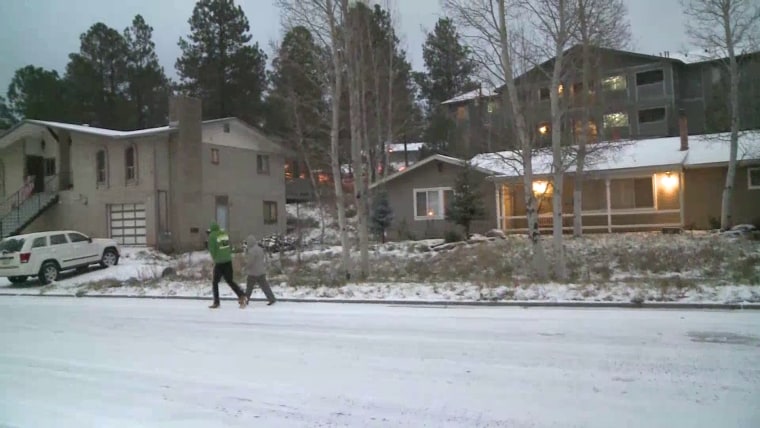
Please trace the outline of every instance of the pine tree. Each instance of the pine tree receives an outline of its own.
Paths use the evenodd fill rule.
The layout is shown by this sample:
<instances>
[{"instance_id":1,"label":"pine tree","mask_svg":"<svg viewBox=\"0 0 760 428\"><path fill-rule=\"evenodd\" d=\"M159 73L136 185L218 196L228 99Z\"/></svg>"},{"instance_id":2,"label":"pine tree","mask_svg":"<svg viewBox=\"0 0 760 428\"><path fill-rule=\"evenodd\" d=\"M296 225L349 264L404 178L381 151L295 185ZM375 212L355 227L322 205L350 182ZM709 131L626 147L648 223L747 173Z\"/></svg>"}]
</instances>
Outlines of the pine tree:
<instances>
[{"instance_id":1,"label":"pine tree","mask_svg":"<svg viewBox=\"0 0 760 428\"><path fill-rule=\"evenodd\" d=\"M446 214L448 220L464 228L466 236L469 237L471 224L474 220L481 218L485 215L481 193L479 190L479 180L472 166L468 162L456 179L451 205L447 210Z\"/></svg>"},{"instance_id":2,"label":"pine tree","mask_svg":"<svg viewBox=\"0 0 760 428\"><path fill-rule=\"evenodd\" d=\"M393 213L388 198L387 192L381 191L374 195L372 202L371 226L372 232L378 235L383 243L385 243L385 237L387 229L392 225L393 217Z\"/></svg>"},{"instance_id":3,"label":"pine tree","mask_svg":"<svg viewBox=\"0 0 760 428\"><path fill-rule=\"evenodd\" d=\"M131 27L124 30L124 38L126 42L128 53L126 66L130 104L134 112L131 116L133 121L130 125L139 129L166 124L167 109L168 107L167 100L169 93L169 82L162 68L159 64L152 36L153 28L146 23L142 16L138 14L134 18Z\"/></svg>"},{"instance_id":4,"label":"pine tree","mask_svg":"<svg viewBox=\"0 0 760 428\"><path fill-rule=\"evenodd\" d=\"M127 111L128 104L127 95L127 60L128 52L126 40L118 31L101 23L96 23L85 33L80 36L80 52L69 55L70 61L67 66L65 78L67 88L71 89L73 115L81 121L96 126L117 129L128 129L131 121Z\"/></svg>"},{"instance_id":5,"label":"pine tree","mask_svg":"<svg viewBox=\"0 0 760 428\"><path fill-rule=\"evenodd\" d=\"M12 117L46 120L68 120L67 114L64 84L56 71L28 65L15 71L7 92L8 103L6 107L8 110L7 115Z\"/></svg>"},{"instance_id":6,"label":"pine tree","mask_svg":"<svg viewBox=\"0 0 760 428\"><path fill-rule=\"evenodd\" d=\"M217 118L231 116L236 116L257 125L262 122L264 109L262 95L266 87L266 56L257 43L250 44L251 39L249 22L240 6L236 6L234 0L199 0L195 5L192 16L189 21L191 32L186 39L181 38L179 43L182 53L175 66L181 78L181 88L191 95L199 97L203 100L203 113L205 118Z\"/></svg>"}]
</instances>

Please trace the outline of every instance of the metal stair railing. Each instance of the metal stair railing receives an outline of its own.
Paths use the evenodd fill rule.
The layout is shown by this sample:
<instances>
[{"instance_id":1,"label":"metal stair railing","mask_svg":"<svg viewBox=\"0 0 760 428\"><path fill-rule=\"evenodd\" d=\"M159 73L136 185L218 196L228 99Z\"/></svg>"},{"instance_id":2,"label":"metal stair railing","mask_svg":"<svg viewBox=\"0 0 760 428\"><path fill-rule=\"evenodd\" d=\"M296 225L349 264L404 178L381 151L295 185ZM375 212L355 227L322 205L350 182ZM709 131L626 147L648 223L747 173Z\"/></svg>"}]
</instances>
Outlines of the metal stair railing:
<instances>
[{"instance_id":1,"label":"metal stair railing","mask_svg":"<svg viewBox=\"0 0 760 428\"><path fill-rule=\"evenodd\" d=\"M18 232L46 208L48 208L58 195L59 187L59 177L56 175L46 177L42 191L33 194L33 188L26 185L7 198L0 205L0 239L12 235Z\"/></svg>"}]
</instances>

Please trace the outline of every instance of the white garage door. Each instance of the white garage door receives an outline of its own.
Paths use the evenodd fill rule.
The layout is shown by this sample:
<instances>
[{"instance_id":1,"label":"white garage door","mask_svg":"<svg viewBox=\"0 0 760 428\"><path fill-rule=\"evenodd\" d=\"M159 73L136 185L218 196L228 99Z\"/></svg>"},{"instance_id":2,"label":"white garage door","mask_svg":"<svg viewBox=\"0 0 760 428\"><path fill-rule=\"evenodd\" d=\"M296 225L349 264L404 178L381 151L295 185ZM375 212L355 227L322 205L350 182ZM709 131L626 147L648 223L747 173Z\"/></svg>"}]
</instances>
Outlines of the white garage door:
<instances>
[{"instance_id":1,"label":"white garage door","mask_svg":"<svg viewBox=\"0 0 760 428\"><path fill-rule=\"evenodd\" d=\"M109 207L110 237L120 244L125 245L147 245L146 232L146 213L145 204L116 204Z\"/></svg>"}]
</instances>

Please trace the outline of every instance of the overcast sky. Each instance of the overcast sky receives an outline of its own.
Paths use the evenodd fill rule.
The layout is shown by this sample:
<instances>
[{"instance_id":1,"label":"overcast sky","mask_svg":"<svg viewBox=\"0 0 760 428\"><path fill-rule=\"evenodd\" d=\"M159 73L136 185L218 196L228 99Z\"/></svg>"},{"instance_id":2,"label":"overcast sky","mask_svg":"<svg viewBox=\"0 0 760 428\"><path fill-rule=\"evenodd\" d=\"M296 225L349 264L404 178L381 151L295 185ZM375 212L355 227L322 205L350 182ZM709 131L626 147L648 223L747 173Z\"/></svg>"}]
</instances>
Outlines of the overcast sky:
<instances>
[{"instance_id":1,"label":"overcast sky","mask_svg":"<svg viewBox=\"0 0 760 428\"><path fill-rule=\"evenodd\" d=\"M188 22L195 0L0 0L0 93L4 96L11 78L15 70L28 64L55 69L62 75L70 53L79 51L79 35L96 22L100 21L120 31L129 25L136 14L141 14L154 29L154 38L159 59L169 76L176 77L174 63L180 52L176 42L190 30ZM681 50L687 42L684 32L683 19L678 0L627 0L635 51L652 54L668 50L674 52ZM400 37L414 68L420 71L423 67L421 48L426 30L431 29L441 14L440 0L393 0L400 29ZM271 58L270 41L279 39L281 30L279 11L274 5L274 0L237 0L244 10L250 22L252 36L265 50Z\"/></svg>"}]
</instances>

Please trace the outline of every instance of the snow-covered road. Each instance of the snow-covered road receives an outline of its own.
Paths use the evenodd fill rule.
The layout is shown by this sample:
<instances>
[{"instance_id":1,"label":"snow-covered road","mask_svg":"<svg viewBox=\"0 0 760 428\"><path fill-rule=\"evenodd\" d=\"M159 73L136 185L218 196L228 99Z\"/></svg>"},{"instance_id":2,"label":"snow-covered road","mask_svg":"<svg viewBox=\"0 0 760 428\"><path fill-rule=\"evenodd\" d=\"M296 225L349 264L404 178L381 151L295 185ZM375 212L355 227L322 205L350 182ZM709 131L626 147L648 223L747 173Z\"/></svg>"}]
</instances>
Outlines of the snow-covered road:
<instances>
[{"instance_id":1,"label":"snow-covered road","mask_svg":"<svg viewBox=\"0 0 760 428\"><path fill-rule=\"evenodd\" d=\"M270 427L738 427L760 427L760 311L730 312L403 307L324 304L280 304L270 308L257 304L243 312L227 301L218 312L206 309L207 302L183 301L0 297L0 427L211 427L215 426Z\"/></svg>"}]
</instances>

